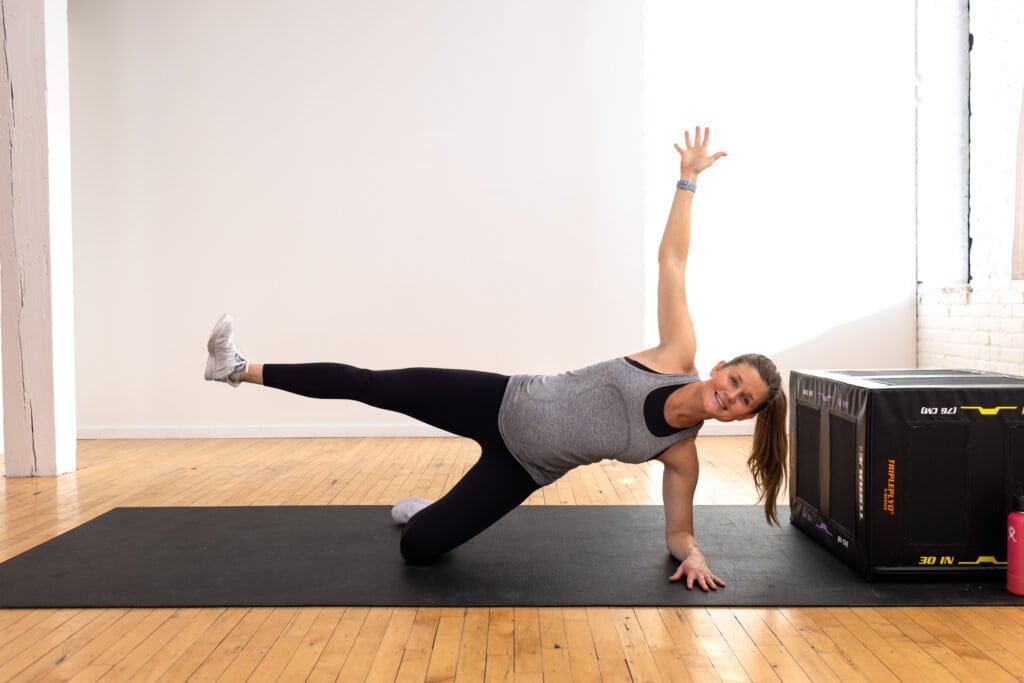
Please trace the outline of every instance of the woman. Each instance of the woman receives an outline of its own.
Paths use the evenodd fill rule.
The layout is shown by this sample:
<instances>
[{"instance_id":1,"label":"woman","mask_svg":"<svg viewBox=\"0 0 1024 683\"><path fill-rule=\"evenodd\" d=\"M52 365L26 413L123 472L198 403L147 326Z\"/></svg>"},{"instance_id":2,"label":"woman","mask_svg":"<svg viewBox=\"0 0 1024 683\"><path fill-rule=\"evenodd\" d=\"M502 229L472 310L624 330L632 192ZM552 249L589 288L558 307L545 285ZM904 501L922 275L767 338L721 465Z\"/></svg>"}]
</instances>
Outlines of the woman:
<instances>
[{"instance_id":1,"label":"woman","mask_svg":"<svg viewBox=\"0 0 1024 683\"><path fill-rule=\"evenodd\" d=\"M786 403L776 366L764 356L749 354L713 366L709 379L701 381L694 366L696 339L686 300L685 270L690 238L690 214L698 176L726 153L707 154L709 131L696 127L694 140L685 132L685 148L674 145L680 156L680 177L659 251L658 313L660 344L653 348L558 376L508 376L474 371L419 368L376 372L336 363L286 365L249 363L235 350L231 317L222 316L209 339L206 379L237 385L246 381L316 398L350 399L405 414L446 431L478 441L482 457L451 490L436 502L411 497L399 502L391 512L396 521L406 524L401 537L401 555L411 563L429 562L480 533L539 489L577 466L609 458L638 463L657 458L664 464L663 491L668 551L681 563L669 581L684 581L688 589L716 590L726 584L711 571L694 538L693 497L699 470L695 438L705 419L727 421L756 418L753 453L747 461L770 522L776 522L775 499L785 477L786 440L784 430Z\"/></svg>"}]
</instances>

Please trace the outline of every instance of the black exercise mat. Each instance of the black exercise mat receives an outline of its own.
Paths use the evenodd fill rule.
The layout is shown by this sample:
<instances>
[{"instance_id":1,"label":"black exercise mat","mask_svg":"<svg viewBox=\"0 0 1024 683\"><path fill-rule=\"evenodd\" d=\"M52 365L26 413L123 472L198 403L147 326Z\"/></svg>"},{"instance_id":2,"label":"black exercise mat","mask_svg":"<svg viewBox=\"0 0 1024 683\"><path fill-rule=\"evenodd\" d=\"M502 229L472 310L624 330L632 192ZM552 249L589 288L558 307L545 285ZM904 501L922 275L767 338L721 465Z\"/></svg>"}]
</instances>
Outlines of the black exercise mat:
<instances>
[{"instance_id":1,"label":"black exercise mat","mask_svg":"<svg viewBox=\"0 0 1024 683\"><path fill-rule=\"evenodd\" d=\"M433 566L406 566L397 551L400 532L384 506L276 506L264 507L118 508L0 565L0 607L265 606L343 605L358 606L543 606L613 605L620 606L1021 605L1024 599L1006 593L1001 582L867 583L794 527L769 528L759 506L697 506L695 513L699 540L714 569L728 584L725 589L706 594L666 581L677 566L664 549L662 509L658 506L523 506Z\"/></svg>"}]
</instances>

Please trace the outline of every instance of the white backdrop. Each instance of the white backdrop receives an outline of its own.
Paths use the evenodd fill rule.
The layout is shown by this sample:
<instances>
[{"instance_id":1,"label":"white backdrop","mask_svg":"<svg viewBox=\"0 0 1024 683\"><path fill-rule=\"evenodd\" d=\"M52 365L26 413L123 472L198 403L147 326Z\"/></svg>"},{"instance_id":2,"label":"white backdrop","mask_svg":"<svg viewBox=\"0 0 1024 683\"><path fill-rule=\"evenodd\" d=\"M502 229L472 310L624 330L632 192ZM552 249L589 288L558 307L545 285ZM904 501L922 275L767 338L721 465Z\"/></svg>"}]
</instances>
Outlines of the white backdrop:
<instances>
[{"instance_id":1,"label":"white backdrop","mask_svg":"<svg viewBox=\"0 0 1024 683\"><path fill-rule=\"evenodd\" d=\"M639 350L652 341L656 245L677 172L673 143L686 125L709 122L728 157L703 179L698 194L690 285L703 371L718 358L751 349L774 353L784 368L914 365L913 14L874 0L836 13L808 1L760 10L760 3L578 2L246 2L69 0L79 421L81 437L426 433L404 418L349 404L314 401L247 387L235 390L201 381L206 333L223 310L234 313L241 347L259 361L336 360L373 367L417 365L468 367L507 372L556 372Z\"/></svg>"},{"instance_id":2,"label":"white backdrop","mask_svg":"<svg viewBox=\"0 0 1024 683\"><path fill-rule=\"evenodd\" d=\"M857 3L823 3L812 0L691 2L648 0L645 4L645 92L648 252L658 244L670 185L663 176L676 157L669 141L681 122L711 122L713 147L730 153L703 177L695 208L687 293L699 338L698 365L704 373L716 362L750 350L772 355L784 373L801 368L914 367L916 362L915 181L915 20L913 3L891 3L879 0ZM647 270L648 311L654 311L655 270ZM656 318L647 317L647 339L656 340Z\"/></svg>"}]
</instances>

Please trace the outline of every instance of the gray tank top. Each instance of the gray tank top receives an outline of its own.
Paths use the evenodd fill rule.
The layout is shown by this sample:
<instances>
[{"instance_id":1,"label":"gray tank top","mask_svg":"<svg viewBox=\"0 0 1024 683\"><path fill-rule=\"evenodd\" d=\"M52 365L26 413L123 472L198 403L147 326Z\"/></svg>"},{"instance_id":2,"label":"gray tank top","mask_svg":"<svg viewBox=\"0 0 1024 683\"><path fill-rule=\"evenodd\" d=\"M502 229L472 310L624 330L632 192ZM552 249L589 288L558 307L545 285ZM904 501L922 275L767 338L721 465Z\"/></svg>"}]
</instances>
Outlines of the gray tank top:
<instances>
[{"instance_id":1,"label":"gray tank top","mask_svg":"<svg viewBox=\"0 0 1024 683\"><path fill-rule=\"evenodd\" d=\"M499 428L509 450L537 483L543 486L554 481L575 467L608 459L631 463L645 463L676 443L696 435L704 422L685 429L674 429L665 423L663 414L666 397L679 386L699 381L699 376L691 374L661 374L639 367L623 357L558 375L515 375L510 378L499 413Z\"/></svg>"}]
</instances>

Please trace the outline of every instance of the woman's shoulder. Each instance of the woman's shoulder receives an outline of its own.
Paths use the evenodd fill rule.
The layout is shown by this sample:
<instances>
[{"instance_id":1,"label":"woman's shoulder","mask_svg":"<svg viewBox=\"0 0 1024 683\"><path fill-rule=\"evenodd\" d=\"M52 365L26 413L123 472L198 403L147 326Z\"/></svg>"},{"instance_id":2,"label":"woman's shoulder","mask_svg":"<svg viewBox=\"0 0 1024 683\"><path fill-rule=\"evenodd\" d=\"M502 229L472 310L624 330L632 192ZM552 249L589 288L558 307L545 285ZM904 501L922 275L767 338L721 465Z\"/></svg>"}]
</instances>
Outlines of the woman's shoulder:
<instances>
[{"instance_id":1,"label":"woman's shoulder","mask_svg":"<svg viewBox=\"0 0 1024 683\"><path fill-rule=\"evenodd\" d=\"M625 357L634 361L656 372L664 374L698 374L692 358L686 358L663 347L655 347Z\"/></svg>"}]
</instances>

